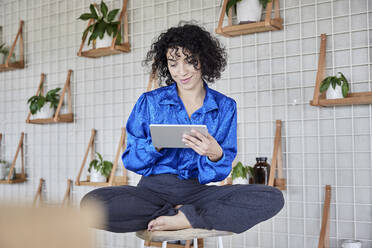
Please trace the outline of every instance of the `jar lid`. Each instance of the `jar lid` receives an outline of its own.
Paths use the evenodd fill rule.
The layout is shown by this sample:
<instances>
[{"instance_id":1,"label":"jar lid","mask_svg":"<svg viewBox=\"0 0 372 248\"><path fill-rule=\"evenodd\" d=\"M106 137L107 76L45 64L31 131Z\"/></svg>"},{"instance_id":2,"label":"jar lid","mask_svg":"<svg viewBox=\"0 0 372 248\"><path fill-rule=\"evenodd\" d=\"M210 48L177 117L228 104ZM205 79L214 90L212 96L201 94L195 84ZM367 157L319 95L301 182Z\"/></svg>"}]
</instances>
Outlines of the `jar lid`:
<instances>
[{"instance_id":1,"label":"jar lid","mask_svg":"<svg viewBox=\"0 0 372 248\"><path fill-rule=\"evenodd\" d=\"M267 161L267 157L256 157L256 161L259 162L266 162Z\"/></svg>"}]
</instances>

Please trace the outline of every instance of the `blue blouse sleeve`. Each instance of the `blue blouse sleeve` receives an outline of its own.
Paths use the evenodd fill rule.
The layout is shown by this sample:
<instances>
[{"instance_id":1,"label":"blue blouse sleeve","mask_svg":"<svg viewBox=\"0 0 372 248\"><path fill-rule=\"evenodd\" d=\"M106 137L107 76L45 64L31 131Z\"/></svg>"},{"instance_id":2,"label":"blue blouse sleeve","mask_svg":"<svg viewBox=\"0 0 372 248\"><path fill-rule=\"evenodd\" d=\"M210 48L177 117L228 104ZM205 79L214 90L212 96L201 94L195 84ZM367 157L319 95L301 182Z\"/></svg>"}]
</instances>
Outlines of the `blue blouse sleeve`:
<instances>
[{"instance_id":1,"label":"blue blouse sleeve","mask_svg":"<svg viewBox=\"0 0 372 248\"><path fill-rule=\"evenodd\" d=\"M127 121L126 127L127 135L127 146L125 151L122 156L122 160L124 165L126 169L130 170L139 174L147 176L152 174L153 167L158 159L163 156L164 149L159 152L156 150L152 143L152 140L150 134L149 124L150 117L149 119L148 101L144 92L140 97L136 103Z\"/></svg>"},{"instance_id":2,"label":"blue blouse sleeve","mask_svg":"<svg viewBox=\"0 0 372 248\"><path fill-rule=\"evenodd\" d=\"M222 111L226 113L221 119L222 121L219 127L219 131L214 138L218 141L223 151L223 155L221 159L217 162L213 162L209 160L207 156L200 156L198 162L198 166L199 174L198 179L201 184L205 184L211 182L216 182L220 181L224 179L228 176L231 171L232 167L232 163L237 153L237 119L236 102L232 100L233 104L228 106L225 105Z\"/></svg>"}]
</instances>

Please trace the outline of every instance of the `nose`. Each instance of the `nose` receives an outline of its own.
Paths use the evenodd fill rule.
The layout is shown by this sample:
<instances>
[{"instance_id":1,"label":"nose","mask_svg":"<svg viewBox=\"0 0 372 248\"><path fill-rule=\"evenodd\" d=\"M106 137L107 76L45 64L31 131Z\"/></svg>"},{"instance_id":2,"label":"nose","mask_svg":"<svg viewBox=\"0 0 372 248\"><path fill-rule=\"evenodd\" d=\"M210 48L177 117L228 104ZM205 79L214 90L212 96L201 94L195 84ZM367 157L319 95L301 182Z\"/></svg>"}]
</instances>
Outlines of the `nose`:
<instances>
[{"instance_id":1,"label":"nose","mask_svg":"<svg viewBox=\"0 0 372 248\"><path fill-rule=\"evenodd\" d=\"M178 70L178 74L181 75L185 75L187 74L187 70L186 65L185 63L179 63Z\"/></svg>"}]
</instances>

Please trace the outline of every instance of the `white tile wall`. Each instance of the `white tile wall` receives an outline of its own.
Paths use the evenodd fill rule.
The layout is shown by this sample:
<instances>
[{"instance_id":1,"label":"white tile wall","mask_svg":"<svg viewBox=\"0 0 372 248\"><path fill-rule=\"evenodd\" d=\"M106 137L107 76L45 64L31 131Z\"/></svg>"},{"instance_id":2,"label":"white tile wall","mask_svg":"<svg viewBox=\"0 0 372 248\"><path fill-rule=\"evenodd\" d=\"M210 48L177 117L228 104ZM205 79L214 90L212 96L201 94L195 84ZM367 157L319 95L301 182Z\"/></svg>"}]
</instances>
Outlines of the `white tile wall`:
<instances>
[{"instance_id":1,"label":"white tile wall","mask_svg":"<svg viewBox=\"0 0 372 248\"><path fill-rule=\"evenodd\" d=\"M284 30L229 38L219 37L228 50L229 62L222 78L212 87L236 99L238 104L239 140L238 159L253 166L256 155L271 157L276 118L283 120L283 151L288 189L285 193L286 204L283 210L273 219L261 224L242 234L224 239L225 247L317 247L325 184L332 184L331 225L331 247L340 247L342 240L349 238L362 240L364 247L372 247L372 168L372 110L370 105L320 108L310 106L309 101L312 97L317 65L320 33L325 32L329 35L327 47L327 75L342 71L351 82L351 91L371 91L372 2L368 0L281 0L281 15L284 20ZM40 176L46 180L44 191L47 202L57 202L62 200L67 178L75 180L92 128L97 129L96 149L108 159L113 159L120 136L120 132L138 96L145 90L148 74L141 64L153 38L160 32L182 20L195 19L213 33L217 25L220 0L156 0L128 1L131 53L95 59L76 57L85 23L75 19L82 13L87 11L90 1L34 0L0 0L0 24L3 28L2 39L10 45L16 34L20 18L25 21L24 29L26 69L0 73L0 131L4 136L0 154L1 158L12 160L21 132L25 132L26 171L29 179L24 185L0 185L0 201L32 201ZM46 88L63 87L68 69L73 69L72 83L74 123L53 125L30 125L25 123L27 112L26 100L35 93L41 73L46 73ZM97 230L97 247L138 247L138 241L133 234L114 234ZM76 206L84 194L93 188L74 186L73 199ZM110 8L121 8L121 0L107 1ZM140 178L133 173L129 173L130 184L134 185ZM213 239L208 239L205 247L216 247Z\"/></svg>"}]
</instances>

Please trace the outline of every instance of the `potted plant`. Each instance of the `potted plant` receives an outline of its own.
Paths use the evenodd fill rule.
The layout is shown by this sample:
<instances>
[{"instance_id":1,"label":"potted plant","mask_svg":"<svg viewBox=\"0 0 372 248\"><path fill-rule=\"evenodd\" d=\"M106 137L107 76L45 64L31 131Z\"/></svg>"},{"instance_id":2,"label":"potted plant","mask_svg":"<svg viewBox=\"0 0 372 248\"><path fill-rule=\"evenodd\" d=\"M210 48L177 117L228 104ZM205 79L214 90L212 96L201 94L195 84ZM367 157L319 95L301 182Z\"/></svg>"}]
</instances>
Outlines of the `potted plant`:
<instances>
[{"instance_id":1,"label":"potted plant","mask_svg":"<svg viewBox=\"0 0 372 248\"><path fill-rule=\"evenodd\" d=\"M233 184L248 184L248 180L247 176L248 172L248 168L245 166L239 161L236 165L232 170L232 178Z\"/></svg>"},{"instance_id":2,"label":"potted plant","mask_svg":"<svg viewBox=\"0 0 372 248\"><path fill-rule=\"evenodd\" d=\"M107 47L111 46L112 38L117 35L116 44L121 44L121 32L118 33L118 21L114 21L116 16L120 9L114 9L109 12L106 4L102 0L99 6L90 3L90 13L85 13L81 15L78 19L84 20L85 21L94 18L95 22L88 26L85 30L83 34L82 39L83 39L87 36L88 32L92 32L88 40L88 47L91 41L93 41L97 48L103 47Z\"/></svg>"},{"instance_id":3,"label":"potted plant","mask_svg":"<svg viewBox=\"0 0 372 248\"><path fill-rule=\"evenodd\" d=\"M0 180L2 180L7 179L10 169L10 165L7 161L3 160L0 160ZM15 167L13 170L13 173L10 179L14 179L15 177Z\"/></svg>"},{"instance_id":4,"label":"potted plant","mask_svg":"<svg viewBox=\"0 0 372 248\"><path fill-rule=\"evenodd\" d=\"M338 75L334 76L329 76L324 79L321 84L320 88L320 92L322 93L326 90L326 98L329 99L335 99L342 98L346 97L349 91L349 86L348 81L344 75L340 72L338 72ZM328 86L333 86L331 87Z\"/></svg>"},{"instance_id":5,"label":"potted plant","mask_svg":"<svg viewBox=\"0 0 372 248\"><path fill-rule=\"evenodd\" d=\"M239 24L244 24L254 22L259 22L261 19L262 13L262 9L266 9L267 2L268 3L272 1L270 0L229 0L226 6L226 15L228 15L229 10L232 6L236 6L237 19Z\"/></svg>"},{"instance_id":6,"label":"potted plant","mask_svg":"<svg viewBox=\"0 0 372 248\"><path fill-rule=\"evenodd\" d=\"M91 161L89 165L88 172L90 172L90 182L107 182L107 178L108 178L111 172L113 165L112 163L108 161L104 161L102 156L100 153L96 152L97 156L98 156L99 160L95 159Z\"/></svg>"},{"instance_id":7,"label":"potted plant","mask_svg":"<svg viewBox=\"0 0 372 248\"><path fill-rule=\"evenodd\" d=\"M39 95L32 96L32 97L28 99L27 103L29 104L29 107L34 119L42 119L49 118L53 117L55 110L57 109L60 98L59 94L57 92L62 88L56 88L47 92L46 96L42 96L40 92Z\"/></svg>"},{"instance_id":8,"label":"potted plant","mask_svg":"<svg viewBox=\"0 0 372 248\"><path fill-rule=\"evenodd\" d=\"M5 43L4 43L0 45L0 64L4 64L8 56L9 56L9 52L10 50L8 46L5 46ZM10 59L10 62L14 62L15 61L15 57L14 53L13 53Z\"/></svg>"}]
</instances>

